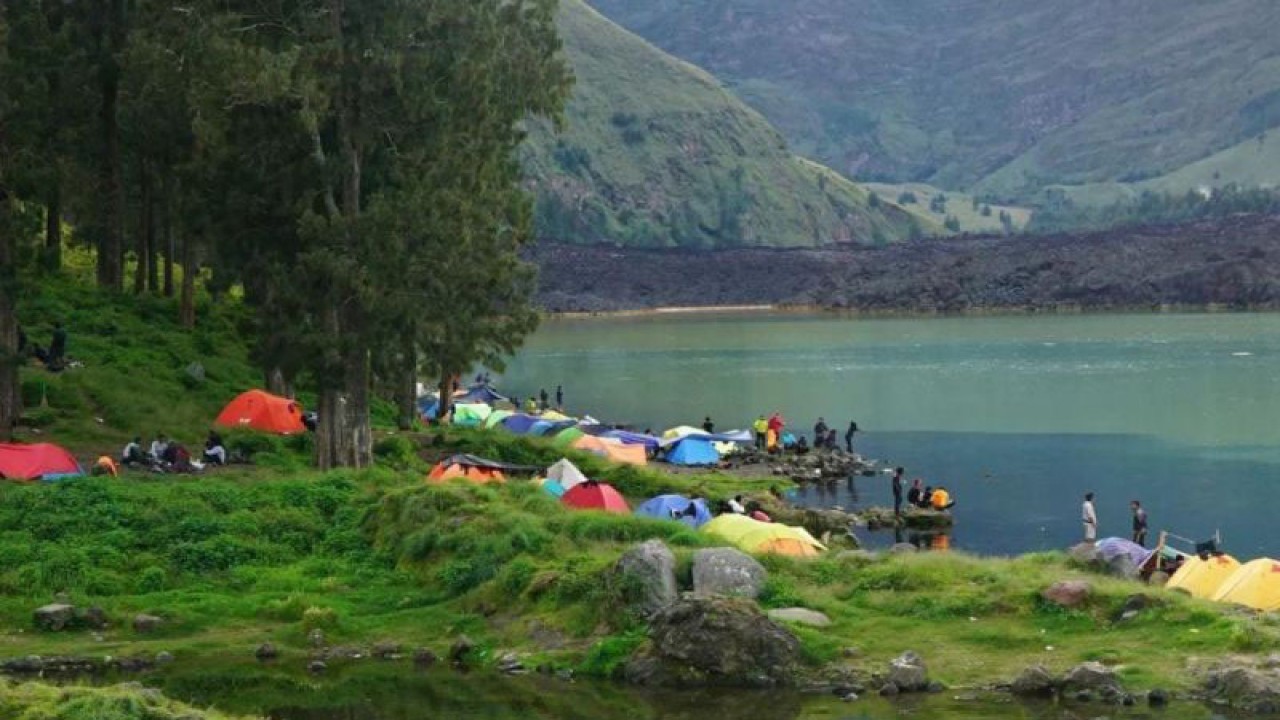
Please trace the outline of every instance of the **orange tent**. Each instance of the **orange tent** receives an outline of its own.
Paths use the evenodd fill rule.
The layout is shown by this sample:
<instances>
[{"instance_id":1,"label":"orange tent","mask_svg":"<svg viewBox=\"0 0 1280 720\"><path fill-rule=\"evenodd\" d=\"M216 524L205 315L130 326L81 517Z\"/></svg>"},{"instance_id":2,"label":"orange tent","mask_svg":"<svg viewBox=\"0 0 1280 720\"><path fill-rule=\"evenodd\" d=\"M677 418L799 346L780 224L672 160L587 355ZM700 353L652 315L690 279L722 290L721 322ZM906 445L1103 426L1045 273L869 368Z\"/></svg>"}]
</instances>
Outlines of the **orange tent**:
<instances>
[{"instance_id":1,"label":"orange tent","mask_svg":"<svg viewBox=\"0 0 1280 720\"><path fill-rule=\"evenodd\" d=\"M487 468L441 463L434 467L428 476L428 482L435 484L441 484L456 478L462 478L477 484L496 483L505 483L506 479L504 474L496 468Z\"/></svg>"},{"instance_id":2,"label":"orange tent","mask_svg":"<svg viewBox=\"0 0 1280 720\"><path fill-rule=\"evenodd\" d=\"M249 428L265 432L289 435L306 431L302 416L302 408L296 401L273 395L260 390L250 390L238 396L227 405L214 422L220 426L234 428Z\"/></svg>"},{"instance_id":3,"label":"orange tent","mask_svg":"<svg viewBox=\"0 0 1280 720\"><path fill-rule=\"evenodd\" d=\"M616 463L642 466L647 464L647 458L644 445L635 444L626 444L619 442L615 442L589 435L585 435L572 442L571 447L598 455Z\"/></svg>"}]
</instances>

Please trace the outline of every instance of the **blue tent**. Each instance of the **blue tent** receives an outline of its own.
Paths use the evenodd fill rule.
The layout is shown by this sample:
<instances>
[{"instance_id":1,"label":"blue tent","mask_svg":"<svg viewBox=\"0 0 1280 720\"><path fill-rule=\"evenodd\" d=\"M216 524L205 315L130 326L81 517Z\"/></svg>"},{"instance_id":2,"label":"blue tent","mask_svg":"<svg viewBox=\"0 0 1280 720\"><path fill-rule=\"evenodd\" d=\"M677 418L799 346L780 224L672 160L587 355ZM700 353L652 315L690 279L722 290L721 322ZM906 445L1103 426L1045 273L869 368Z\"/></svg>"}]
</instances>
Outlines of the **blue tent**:
<instances>
[{"instance_id":1,"label":"blue tent","mask_svg":"<svg viewBox=\"0 0 1280 720\"><path fill-rule=\"evenodd\" d=\"M501 424L504 429L516 434L526 434L533 425L539 422L539 419L533 416L524 414L516 414L502 420Z\"/></svg>"},{"instance_id":2,"label":"blue tent","mask_svg":"<svg viewBox=\"0 0 1280 720\"><path fill-rule=\"evenodd\" d=\"M709 439L704 437L690 436L681 440L669 448L666 454L666 459L669 463L688 466L709 465L714 465L720 460L720 456Z\"/></svg>"},{"instance_id":3,"label":"blue tent","mask_svg":"<svg viewBox=\"0 0 1280 720\"><path fill-rule=\"evenodd\" d=\"M544 479L539 482L539 486L554 497L559 498L565 494L566 490L561 484L561 483L553 479Z\"/></svg>"},{"instance_id":4,"label":"blue tent","mask_svg":"<svg viewBox=\"0 0 1280 720\"><path fill-rule=\"evenodd\" d=\"M701 499L691 500L681 495L661 495L647 501L636 510L635 514L641 516L669 520L676 519L695 528L711 521L712 515L705 501ZM694 509L694 515L685 514L691 505Z\"/></svg>"},{"instance_id":5,"label":"blue tent","mask_svg":"<svg viewBox=\"0 0 1280 720\"><path fill-rule=\"evenodd\" d=\"M601 434L602 437L618 439L625 444L638 444L643 445L650 450L656 450L660 444L660 439L653 436L622 430L610 430Z\"/></svg>"},{"instance_id":6,"label":"blue tent","mask_svg":"<svg viewBox=\"0 0 1280 720\"><path fill-rule=\"evenodd\" d=\"M482 403L490 405L495 405L499 402L508 401L508 399L495 391L490 387L486 385L475 385L468 388L465 394L455 397L455 403L460 403L473 404Z\"/></svg>"},{"instance_id":7,"label":"blue tent","mask_svg":"<svg viewBox=\"0 0 1280 720\"><path fill-rule=\"evenodd\" d=\"M560 431L576 425L576 421L556 421L544 420L538 419L526 430L525 434L536 436L553 436Z\"/></svg>"},{"instance_id":8,"label":"blue tent","mask_svg":"<svg viewBox=\"0 0 1280 720\"><path fill-rule=\"evenodd\" d=\"M421 416L425 420L435 420L440 405L437 398L429 395L425 395L417 399L417 406Z\"/></svg>"}]
</instances>

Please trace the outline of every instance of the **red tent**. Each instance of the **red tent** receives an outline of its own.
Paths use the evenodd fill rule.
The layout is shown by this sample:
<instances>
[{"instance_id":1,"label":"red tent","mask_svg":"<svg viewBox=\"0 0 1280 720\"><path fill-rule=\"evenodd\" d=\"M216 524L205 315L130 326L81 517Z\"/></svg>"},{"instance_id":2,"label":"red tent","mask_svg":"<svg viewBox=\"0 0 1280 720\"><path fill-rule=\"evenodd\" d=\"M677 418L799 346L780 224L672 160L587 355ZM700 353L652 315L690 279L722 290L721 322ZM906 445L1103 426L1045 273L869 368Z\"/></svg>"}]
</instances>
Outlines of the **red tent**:
<instances>
[{"instance_id":1,"label":"red tent","mask_svg":"<svg viewBox=\"0 0 1280 720\"><path fill-rule=\"evenodd\" d=\"M561 500L565 505L578 509L601 510L612 513L625 514L630 514L631 511L626 501L618 491L610 485L591 482L586 482L574 486L563 495Z\"/></svg>"},{"instance_id":2,"label":"red tent","mask_svg":"<svg viewBox=\"0 0 1280 720\"><path fill-rule=\"evenodd\" d=\"M220 426L234 428L249 428L265 432L280 434L289 434L302 433L306 430L302 417L302 408L296 401L273 395L260 390L250 390L238 396L228 404L218 416L215 423Z\"/></svg>"},{"instance_id":3,"label":"red tent","mask_svg":"<svg viewBox=\"0 0 1280 720\"><path fill-rule=\"evenodd\" d=\"M44 479L48 480L83 475L83 472L75 458L66 450L56 445L43 443L26 445L14 444L0 444L0 477L12 480L28 482Z\"/></svg>"}]
</instances>

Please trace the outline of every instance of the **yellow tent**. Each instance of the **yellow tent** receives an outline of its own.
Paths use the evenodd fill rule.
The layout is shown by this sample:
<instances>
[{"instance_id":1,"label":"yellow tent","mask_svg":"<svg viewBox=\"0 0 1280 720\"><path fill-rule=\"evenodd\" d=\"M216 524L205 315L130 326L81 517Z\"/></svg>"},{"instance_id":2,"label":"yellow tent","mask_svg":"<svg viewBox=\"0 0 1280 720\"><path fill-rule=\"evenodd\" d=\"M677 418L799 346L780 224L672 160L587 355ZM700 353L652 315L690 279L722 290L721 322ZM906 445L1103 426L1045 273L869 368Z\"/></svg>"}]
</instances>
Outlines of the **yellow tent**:
<instances>
[{"instance_id":1,"label":"yellow tent","mask_svg":"<svg viewBox=\"0 0 1280 720\"><path fill-rule=\"evenodd\" d=\"M1165 586L1171 589L1182 589L1197 598L1210 599L1230 576L1240 567L1240 563L1234 557L1223 555L1221 556L1212 556L1205 560L1197 556L1193 556L1182 565Z\"/></svg>"},{"instance_id":2,"label":"yellow tent","mask_svg":"<svg viewBox=\"0 0 1280 720\"><path fill-rule=\"evenodd\" d=\"M806 557L817 555L826 548L804 529L773 523L764 523L742 515L725 514L702 526L701 530L722 538L745 552L775 554Z\"/></svg>"},{"instance_id":3,"label":"yellow tent","mask_svg":"<svg viewBox=\"0 0 1280 720\"><path fill-rule=\"evenodd\" d=\"M662 439L667 440L672 440L685 437L691 435L704 435L707 433L702 429L689 426L676 426L663 432Z\"/></svg>"},{"instance_id":4,"label":"yellow tent","mask_svg":"<svg viewBox=\"0 0 1280 720\"><path fill-rule=\"evenodd\" d=\"M1280 562L1269 558L1261 558L1242 565L1221 585L1211 599L1215 601L1242 605L1262 611L1280 610Z\"/></svg>"},{"instance_id":5,"label":"yellow tent","mask_svg":"<svg viewBox=\"0 0 1280 720\"><path fill-rule=\"evenodd\" d=\"M571 420L572 418L557 411L553 410L547 410L541 414L540 419L555 422L561 422Z\"/></svg>"}]
</instances>

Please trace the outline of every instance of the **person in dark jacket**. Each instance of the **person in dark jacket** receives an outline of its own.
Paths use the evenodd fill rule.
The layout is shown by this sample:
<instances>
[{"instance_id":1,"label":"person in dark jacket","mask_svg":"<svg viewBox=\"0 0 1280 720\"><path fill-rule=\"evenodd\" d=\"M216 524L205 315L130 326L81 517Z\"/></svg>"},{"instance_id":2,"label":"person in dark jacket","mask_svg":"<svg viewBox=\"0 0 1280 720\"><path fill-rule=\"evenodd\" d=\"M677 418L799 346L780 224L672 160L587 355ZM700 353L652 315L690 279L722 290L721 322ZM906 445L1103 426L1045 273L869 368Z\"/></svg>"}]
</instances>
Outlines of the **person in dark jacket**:
<instances>
[{"instance_id":1,"label":"person in dark jacket","mask_svg":"<svg viewBox=\"0 0 1280 720\"><path fill-rule=\"evenodd\" d=\"M893 473L892 482L892 488L895 516L900 516L902 513L903 493L904 489L903 484L903 480L904 468L898 466Z\"/></svg>"},{"instance_id":2,"label":"person in dark jacket","mask_svg":"<svg viewBox=\"0 0 1280 720\"><path fill-rule=\"evenodd\" d=\"M851 455L853 452L853 442L855 434L860 430L856 422L851 421L844 437L845 439L846 449Z\"/></svg>"}]
</instances>

